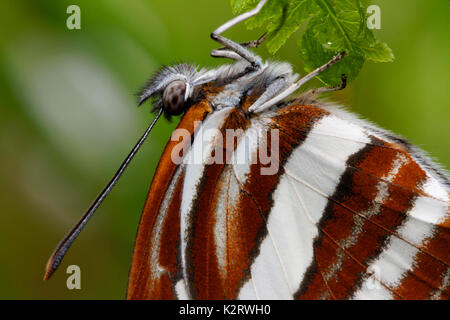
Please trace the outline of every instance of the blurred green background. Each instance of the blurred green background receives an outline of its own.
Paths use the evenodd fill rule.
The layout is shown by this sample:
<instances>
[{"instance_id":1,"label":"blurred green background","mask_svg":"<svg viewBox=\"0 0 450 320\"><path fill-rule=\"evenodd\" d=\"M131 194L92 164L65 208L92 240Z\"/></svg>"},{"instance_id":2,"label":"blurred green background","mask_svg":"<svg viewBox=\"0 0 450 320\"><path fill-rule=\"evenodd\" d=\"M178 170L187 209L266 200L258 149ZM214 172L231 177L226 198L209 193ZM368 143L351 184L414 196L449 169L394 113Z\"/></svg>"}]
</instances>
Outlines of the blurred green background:
<instances>
[{"instance_id":1,"label":"blurred green background","mask_svg":"<svg viewBox=\"0 0 450 320\"><path fill-rule=\"evenodd\" d=\"M98 0L92 1L8 0L2 2L0 20L0 299L121 299L125 297L128 272L137 226L148 188L160 154L178 119L170 123L161 120L121 180L74 244L54 277L48 283L42 280L44 268L48 257L59 240L76 221L115 171L152 118L148 104L138 110L134 94L154 71L162 64L187 61L203 66L214 66L225 61L210 58L209 51L217 46L209 37L211 31L232 16L228 0ZM449 135L450 1L386 0L371 2L380 6L382 29L375 33L393 49L396 59L393 63L365 65L358 79L335 97L355 112L390 130L403 135L435 157L446 168L450 167ZM274 57L270 57L264 47L257 50L263 57L290 61L298 72L302 71L295 36ZM81 267L82 289L69 291L66 287L66 267L74 263ZM78 4L81 8L81 30L67 30L66 25L68 4ZM237 40L250 40L258 37L264 30L247 31L244 26L238 26L226 34Z\"/></svg>"}]
</instances>

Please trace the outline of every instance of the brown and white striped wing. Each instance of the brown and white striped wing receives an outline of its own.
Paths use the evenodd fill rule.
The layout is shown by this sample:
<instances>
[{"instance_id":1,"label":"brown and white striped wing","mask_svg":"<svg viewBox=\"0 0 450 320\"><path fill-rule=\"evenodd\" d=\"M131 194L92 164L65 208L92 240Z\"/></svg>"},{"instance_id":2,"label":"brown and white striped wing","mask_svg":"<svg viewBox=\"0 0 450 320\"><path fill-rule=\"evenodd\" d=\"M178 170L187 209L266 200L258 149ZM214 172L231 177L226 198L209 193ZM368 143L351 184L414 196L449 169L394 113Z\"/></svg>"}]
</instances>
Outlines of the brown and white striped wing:
<instances>
[{"instance_id":1,"label":"brown and white striped wing","mask_svg":"<svg viewBox=\"0 0 450 320\"><path fill-rule=\"evenodd\" d=\"M449 299L449 195L447 182L437 171L408 151L408 147L395 141L371 126L328 108L293 104L248 120L241 109L224 109L205 118L202 128L217 128L223 133L228 129L242 129L245 135L231 148L225 149L223 157L246 160L232 163L186 164L172 167L171 174L156 175L140 224L130 276L128 298L261 299ZM278 128L279 144L278 170L275 175L262 173L274 163L262 164L260 149L272 149L274 131ZM190 155L206 150L205 160L216 155L218 138L212 134L204 140L195 138ZM162 188L156 198L151 194L155 184Z\"/></svg>"}]
</instances>

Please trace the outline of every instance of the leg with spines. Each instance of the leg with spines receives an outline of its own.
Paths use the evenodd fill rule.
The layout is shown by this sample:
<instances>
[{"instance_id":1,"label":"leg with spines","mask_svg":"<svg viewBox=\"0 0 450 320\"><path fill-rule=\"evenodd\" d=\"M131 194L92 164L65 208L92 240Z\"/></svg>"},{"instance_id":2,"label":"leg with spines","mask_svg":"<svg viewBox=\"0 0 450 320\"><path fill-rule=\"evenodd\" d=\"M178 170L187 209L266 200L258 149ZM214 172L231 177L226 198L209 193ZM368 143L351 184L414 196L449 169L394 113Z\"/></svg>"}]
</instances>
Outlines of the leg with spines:
<instances>
[{"instance_id":1,"label":"leg with spines","mask_svg":"<svg viewBox=\"0 0 450 320\"><path fill-rule=\"evenodd\" d=\"M297 90L304 84L329 68L336 63L343 59L346 53L343 51L337 55L332 59L330 61L314 70L279 93L272 98L263 103L256 105L255 104L249 107L249 112L259 113L267 109L281 101L293 93Z\"/></svg>"},{"instance_id":2,"label":"leg with spines","mask_svg":"<svg viewBox=\"0 0 450 320\"><path fill-rule=\"evenodd\" d=\"M220 47L222 48L215 49L211 51L211 56L215 57L228 58L234 60L239 60L244 59L240 55L233 51L232 51L225 47ZM256 40L253 40L248 42L240 43L239 45L243 46L245 48L255 48L259 47L266 37L266 33L264 33L261 37Z\"/></svg>"},{"instance_id":3,"label":"leg with spines","mask_svg":"<svg viewBox=\"0 0 450 320\"><path fill-rule=\"evenodd\" d=\"M227 50L223 51L220 57L224 57L229 58L235 60L239 56L248 61L254 69L259 69L262 65L261 58L256 55L250 51L247 47L243 45L224 37L221 34L232 27L249 18L258 14L266 2L268 0L261 0L255 8L236 17L230 20L222 25L211 33L211 38L224 46ZM217 54L217 50L213 50L210 54Z\"/></svg>"}]
</instances>

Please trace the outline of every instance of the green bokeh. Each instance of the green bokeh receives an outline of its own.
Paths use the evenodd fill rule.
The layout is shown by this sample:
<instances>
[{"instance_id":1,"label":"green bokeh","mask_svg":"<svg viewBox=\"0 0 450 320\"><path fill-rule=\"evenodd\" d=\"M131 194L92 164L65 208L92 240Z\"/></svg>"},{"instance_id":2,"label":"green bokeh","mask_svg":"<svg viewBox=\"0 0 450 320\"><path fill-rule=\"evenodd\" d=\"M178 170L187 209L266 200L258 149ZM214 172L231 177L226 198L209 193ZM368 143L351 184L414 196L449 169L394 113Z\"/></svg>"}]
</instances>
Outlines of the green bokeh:
<instances>
[{"instance_id":1,"label":"green bokeh","mask_svg":"<svg viewBox=\"0 0 450 320\"><path fill-rule=\"evenodd\" d=\"M124 299L131 254L140 214L153 173L162 150L178 119L170 123L160 122L122 179L76 242L51 281L43 282L42 277L46 260L56 244L77 219L114 172L151 119L148 105L136 109L134 93L161 64L188 61L203 66L212 66L224 62L210 58L209 51L216 47L208 33L232 16L228 0L207 1L163 0L29 1L3 0L0 16L0 290L1 299ZM450 41L449 1L397 0L372 1L381 7L382 29L376 32L378 37L389 44L397 57L394 63L366 64L358 79L346 90L335 95L335 99L347 105L349 109L392 131L401 134L427 151L448 169L450 163L450 152L448 145ZM295 36L274 57L270 57L264 47L257 50L265 58L290 61L298 72L302 71ZM80 265L82 272L82 290L68 291L65 270L70 263ZM66 28L66 9L69 4L79 4L82 14L82 29L71 31ZM237 41L257 38L262 31L247 31L244 26L239 26L226 34Z\"/></svg>"}]
</instances>

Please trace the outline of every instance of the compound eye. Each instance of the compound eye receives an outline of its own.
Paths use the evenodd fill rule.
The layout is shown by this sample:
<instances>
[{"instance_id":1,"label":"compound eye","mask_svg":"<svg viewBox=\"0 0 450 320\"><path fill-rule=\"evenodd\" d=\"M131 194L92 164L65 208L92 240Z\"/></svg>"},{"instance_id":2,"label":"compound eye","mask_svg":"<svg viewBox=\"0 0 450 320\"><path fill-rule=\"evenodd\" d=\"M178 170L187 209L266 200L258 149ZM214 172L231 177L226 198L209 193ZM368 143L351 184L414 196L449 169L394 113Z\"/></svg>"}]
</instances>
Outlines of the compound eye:
<instances>
[{"instance_id":1,"label":"compound eye","mask_svg":"<svg viewBox=\"0 0 450 320\"><path fill-rule=\"evenodd\" d=\"M167 112L172 115L179 115L184 112L186 86L185 82L180 80L175 80L168 85L164 91L162 99L164 107Z\"/></svg>"}]
</instances>

